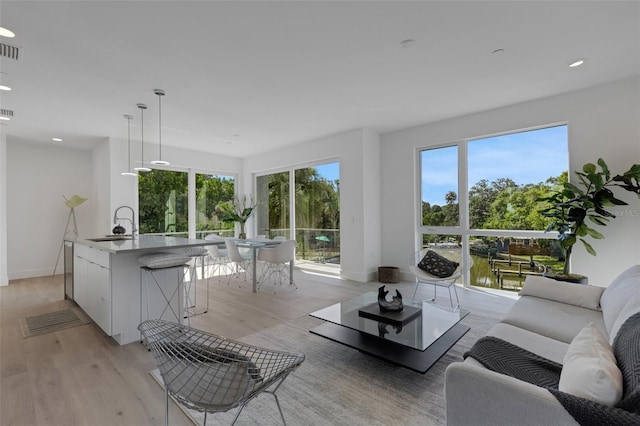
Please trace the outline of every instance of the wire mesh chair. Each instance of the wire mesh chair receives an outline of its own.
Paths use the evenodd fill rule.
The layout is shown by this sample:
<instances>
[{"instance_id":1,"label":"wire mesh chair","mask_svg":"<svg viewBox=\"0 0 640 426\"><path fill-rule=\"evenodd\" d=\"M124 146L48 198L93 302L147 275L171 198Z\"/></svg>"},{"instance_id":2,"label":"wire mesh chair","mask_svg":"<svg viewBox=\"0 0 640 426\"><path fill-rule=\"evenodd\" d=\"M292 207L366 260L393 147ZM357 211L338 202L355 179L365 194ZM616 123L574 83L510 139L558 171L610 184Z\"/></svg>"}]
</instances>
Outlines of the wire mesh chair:
<instances>
[{"instance_id":1,"label":"wire mesh chair","mask_svg":"<svg viewBox=\"0 0 640 426\"><path fill-rule=\"evenodd\" d=\"M469 256L469 262L465 262L462 253L462 247L427 247L414 253L409 256L409 267L416 279L416 286L412 300L414 300L420 284L430 284L434 286L434 297L430 301L435 301L437 297L437 287L448 287L450 302L452 308L459 307L459 300L456 288L454 284L456 280L463 276L473 265L473 260ZM429 250L449 260L458 264L449 276L440 277L429 273L419 267L418 266L425 257ZM454 306L451 289L453 287L456 299L455 307Z\"/></svg>"},{"instance_id":2,"label":"wire mesh chair","mask_svg":"<svg viewBox=\"0 0 640 426\"><path fill-rule=\"evenodd\" d=\"M204 425L207 421L207 412L222 412L239 407L232 422L232 426L248 402L262 392L271 393L274 397L284 425L286 423L276 392L288 375L302 364L305 358L303 354L291 353L266 349L238 342L178 324L161 320L151 320L141 323L138 327L148 348L152 350L165 386L165 425L168 425L168 413L169 395L187 407L204 413Z\"/></svg>"}]
</instances>

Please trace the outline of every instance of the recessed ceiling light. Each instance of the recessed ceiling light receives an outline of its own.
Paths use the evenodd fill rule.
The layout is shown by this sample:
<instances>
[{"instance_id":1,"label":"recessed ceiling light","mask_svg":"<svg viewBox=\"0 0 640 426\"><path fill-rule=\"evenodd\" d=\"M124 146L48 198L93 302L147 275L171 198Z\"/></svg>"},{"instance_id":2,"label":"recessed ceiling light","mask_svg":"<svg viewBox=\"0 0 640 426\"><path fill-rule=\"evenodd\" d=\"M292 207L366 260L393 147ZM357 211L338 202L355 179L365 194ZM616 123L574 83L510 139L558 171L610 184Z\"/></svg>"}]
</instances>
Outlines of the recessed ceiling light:
<instances>
[{"instance_id":1,"label":"recessed ceiling light","mask_svg":"<svg viewBox=\"0 0 640 426\"><path fill-rule=\"evenodd\" d=\"M11 38L15 37L15 34L11 31L3 27L0 27L0 36L4 37Z\"/></svg>"},{"instance_id":2,"label":"recessed ceiling light","mask_svg":"<svg viewBox=\"0 0 640 426\"><path fill-rule=\"evenodd\" d=\"M4 116L0 116L0 120L10 121L11 119L10 117Z\"/></svg>"},{"instance_id":3,"label":"recessed ceiling light","mask_svg":"<svg viewBox=\"0 0 640 426\"><path fill-rule=\"evenodd\" d=\"M62 142L63 140L63 139L55 137L51 139L53 140L52 141L58 142Z\"/></svg>"},{"instance_id":4,"label":"recessed ceiling light","mask_svg":"<svg viewBox=\"0 0 640 426\"><path fill-rule=\"evenodd\" d=\"M573 68L578 67L584 64L585 63L585 59L580 59L578 60L572 61L569 65L570 68Z\"/></svg>"},{"instance_id":5,"label":"recessed ceiling light","mask_svg":"<svg viewBox=\"0 0 640 426\"><path fill-rule=\"evenodd\" d=\"M407 39L400 42L400 47L404 49L407 49L415 47L416 41L412 39Z\"/></svg>"},{"instance_id":6,"label":"recessed ceiling light","mask_svg":"<svg viewBox=\"0 0 640 426\"><path fill-rule=\"evenodd\" d=\"M12 90L11 87L4 85L0 84L0 91L10 91Z\"/></svg>"}]
</instances>

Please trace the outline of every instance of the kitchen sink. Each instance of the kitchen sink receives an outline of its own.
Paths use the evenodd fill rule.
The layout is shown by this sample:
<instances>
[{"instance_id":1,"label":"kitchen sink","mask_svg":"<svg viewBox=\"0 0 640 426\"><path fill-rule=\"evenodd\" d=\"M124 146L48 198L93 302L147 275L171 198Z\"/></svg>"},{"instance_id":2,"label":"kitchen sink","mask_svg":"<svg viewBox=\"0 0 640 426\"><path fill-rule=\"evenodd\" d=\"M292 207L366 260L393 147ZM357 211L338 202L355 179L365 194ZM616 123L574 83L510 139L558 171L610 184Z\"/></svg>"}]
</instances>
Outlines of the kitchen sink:
<instances>
[{"instance_id":1,"label":"kitchen sink","mask_svg":"<svg viewBox=\"0 0 640 426\"><path fill-rule=\"evenodd\" d=\"M125 236L120 235L116 236L109 236L94 238L89 238L87 239L88 241L99 242L118 241L127 240L132 240L131 236Z\"/></svg>"}]
</instances>

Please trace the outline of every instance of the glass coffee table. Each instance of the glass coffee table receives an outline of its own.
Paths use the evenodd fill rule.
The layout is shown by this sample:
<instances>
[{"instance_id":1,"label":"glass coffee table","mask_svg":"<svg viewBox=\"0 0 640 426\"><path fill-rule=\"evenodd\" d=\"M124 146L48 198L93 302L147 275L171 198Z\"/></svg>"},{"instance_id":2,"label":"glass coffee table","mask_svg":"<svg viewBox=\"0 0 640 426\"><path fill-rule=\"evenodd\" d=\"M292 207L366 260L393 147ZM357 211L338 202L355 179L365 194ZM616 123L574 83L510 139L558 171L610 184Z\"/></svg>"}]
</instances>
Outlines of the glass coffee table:
<instances>
[{"instance_id":1,"label":"glass coffee table","mask_svg":"<svg viewBox=\"0 0 640 426\"><path fill-rule=\"evenodd\" d=\"M403 301L406 311L420 310L419 314L409 319L397 320L385 318L374 319L366 312L371 312L372 304L377 304L378 292L369 292L344 302L338 303L311 313L309 315L327 322L311 329L310 332L377 357L424 374L431 367L468 331L469 327L459 322L470 313L461 309L450 309L422 301Z\"/></svg>"}]
</instances>

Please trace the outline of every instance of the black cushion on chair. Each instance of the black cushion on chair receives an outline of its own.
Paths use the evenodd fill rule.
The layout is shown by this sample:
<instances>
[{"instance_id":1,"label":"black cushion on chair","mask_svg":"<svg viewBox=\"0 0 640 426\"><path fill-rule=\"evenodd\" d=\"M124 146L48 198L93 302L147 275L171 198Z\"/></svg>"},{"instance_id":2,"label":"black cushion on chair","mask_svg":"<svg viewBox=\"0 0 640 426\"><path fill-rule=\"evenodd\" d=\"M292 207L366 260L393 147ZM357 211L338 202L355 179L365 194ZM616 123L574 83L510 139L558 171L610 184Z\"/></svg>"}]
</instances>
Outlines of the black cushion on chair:
<instances>
[{"instance_id":1,"label":"black cushion on chair","mask_svg":"<svg viewBox=\"0 0 640 426\"><path fill-rule=\"evenodd\" d=\"M440 278L450 277L455 271L459 265L459 263L448 259L431 250L428 250L425 255L418 264L417 267L431 275Z\"/></svg>"}]
</instances>

